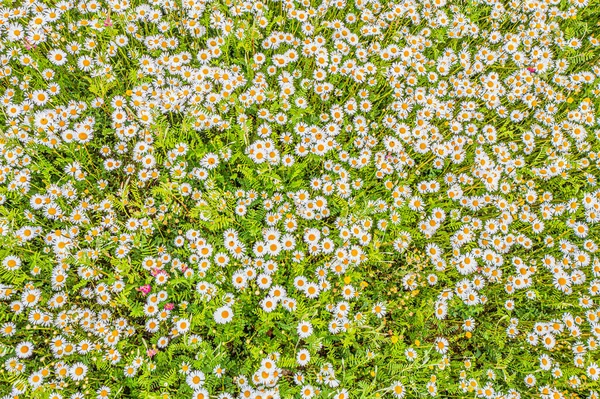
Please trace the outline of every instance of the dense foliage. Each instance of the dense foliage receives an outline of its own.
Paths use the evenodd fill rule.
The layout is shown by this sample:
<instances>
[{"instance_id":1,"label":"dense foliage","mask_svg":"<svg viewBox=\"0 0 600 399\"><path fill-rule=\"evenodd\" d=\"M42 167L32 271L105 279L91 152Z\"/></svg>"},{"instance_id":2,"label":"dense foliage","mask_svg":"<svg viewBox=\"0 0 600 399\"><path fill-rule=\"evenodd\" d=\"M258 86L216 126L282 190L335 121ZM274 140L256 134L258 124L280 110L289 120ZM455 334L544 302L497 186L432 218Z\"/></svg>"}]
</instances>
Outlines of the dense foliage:
<instances>
[{"instance_id":1,"label":"dense foliage","mask_svg":"<svg viewBox=\"0 0 600 399\"><path fill-rule=\"evenodd\" d=\"M600 91L600 0L398 0L214 0L25 0L0 6L0 394L4 398L220 398L391 398L436 396L446 398L599 398L600 258L597 251L600 238L600 123L597 114Z\"/></svg>"}]
</instances>

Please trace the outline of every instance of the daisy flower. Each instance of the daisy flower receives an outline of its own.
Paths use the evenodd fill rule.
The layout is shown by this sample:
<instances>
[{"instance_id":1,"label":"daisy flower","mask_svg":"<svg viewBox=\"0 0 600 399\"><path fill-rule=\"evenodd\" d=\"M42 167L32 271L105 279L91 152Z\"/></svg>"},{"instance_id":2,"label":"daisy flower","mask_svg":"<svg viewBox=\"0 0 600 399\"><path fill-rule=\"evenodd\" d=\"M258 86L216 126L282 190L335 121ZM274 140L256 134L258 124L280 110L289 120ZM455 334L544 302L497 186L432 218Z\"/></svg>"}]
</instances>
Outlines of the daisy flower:
<instances>
[{"instance_id":1,"label":"daisy flower","mask_svg":"<svg viewBox=\"0 0 600 399\"><path fill-rule=\"evenodd\" d=\"M17 344L15 348L16 356L20 358L28 358L32 356L34 348L34 344L30 342L22 342L18 344Z\"/></svg>"},{"instance_id":2,"label":"daisy flower","mask_svg":"<svg viewBox=\"0 0 600 399\"><path fill-rule=\"evenodd\" d=\"M199 371L193 371L189 373L188 373L186 377L186 382L193 390L197 390L201 388L204 384L205 380L205 376L203 372Z\"/></svg>"},{"instance_id":3,"label":"daisy flower","mask_svg":"<svg viewBox=\"0 0 600 399\"><path fill-rule=\"evenodd\" d=\"M297 352L296 359L297 363L301 366L306 366L310 361L311 357L309 351L306 349L302 349Z\"/></svg>"},{"instance_id":4,"label":"daisy flower","mask_svg":"<svg viewBox=\"0 0 600 399\"><path fill-rule=\"evenodd\" d=\"M213 315L214 320L219 324L225 324L230 322L233 318L234 314L231 308L227 306L223 306L217 309L216 309Z\"/></svg>"},{"instance_id":5,"label":"daisy flower","mask_svg":"<svg viewBox=\"0 0 600 399\"><path fill-rule=\"evenodd\" d=\"M299 337L304 339L305 338L309 337L313 332L313 328L311 323L307 321L300 321L302 322L298 323L297 330Z\"/></svg>"}]
</instances>

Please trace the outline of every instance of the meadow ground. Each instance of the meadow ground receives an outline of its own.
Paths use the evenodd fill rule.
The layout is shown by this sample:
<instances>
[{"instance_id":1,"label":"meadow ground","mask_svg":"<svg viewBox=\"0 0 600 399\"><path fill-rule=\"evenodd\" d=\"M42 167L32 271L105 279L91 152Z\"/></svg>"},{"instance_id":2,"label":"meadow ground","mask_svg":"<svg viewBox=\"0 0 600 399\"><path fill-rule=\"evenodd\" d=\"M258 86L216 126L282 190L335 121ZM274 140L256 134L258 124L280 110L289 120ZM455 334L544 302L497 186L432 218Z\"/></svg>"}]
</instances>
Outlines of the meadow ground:
<instances>
[{"instance_id":1,"label":"meadow ground","mask_svg":"<svg viewBox=\"0 0 600 399\"><path fill-rule=\"evenodd\" d=\"M0 399L138 398L142 399L411 398L599 398L600 260L598 255L600 210L600 119L600 0L563 0L245 0L3 0L0 17Z\"/></svg>"}]
</instances>

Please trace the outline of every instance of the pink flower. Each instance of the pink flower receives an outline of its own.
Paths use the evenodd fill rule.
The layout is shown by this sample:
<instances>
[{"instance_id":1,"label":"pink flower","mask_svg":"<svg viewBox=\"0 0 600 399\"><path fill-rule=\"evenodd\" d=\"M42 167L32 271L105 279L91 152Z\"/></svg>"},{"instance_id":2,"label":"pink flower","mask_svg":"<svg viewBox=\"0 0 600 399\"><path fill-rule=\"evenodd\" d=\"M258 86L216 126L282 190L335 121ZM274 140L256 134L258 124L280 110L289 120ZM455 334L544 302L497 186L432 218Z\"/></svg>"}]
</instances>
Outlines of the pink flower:
<instances>
[{"instance_id":1,"label":"pink flower","mask_svg":"<svg viewBox=\"0 0 600 399\"><path fill-rule=\"evenodd\" d=\"M528 67L527 70L531 73L536 73L537 71L536 69L532 67Z\"/></svg>"},{"instance_id":2,"label":"pink flower","mask_svg":"<svg viewBox=\"0 0 600 399\"><path fill-rule=\"evenodd\" d=\"M151 292L152 287L150 286L152 285L144 285L136 289L141 292L145 295L146 295Z\"/></svg>"},{"instance_id":3,"label":"pink flower","mask_svg":"<svg viewBox=\"0 0 600 399\"><path fill-rule=\"evenodd\" d=\"M169 310L175 309L174 308L174 304L172 303L168 303L164 305L164 309Z\"/></svg>"},{"instance_id":4,"label":"pink flower","mask_svg":"<svg viewBox=\"0 0 600 399\"><path fill-rule=\"evenodd\" d=\"M154 349L148 349L147 351L147 355L150 357L152 357L158 353L158 350Z\"/></svg>"},{"instance_id":5,"label":"pink flower","mask_svg":"<svg viewBox=\"0 0 600 399\"><path fill-rule=\"evenodd\" d=\"M104 22L104 26L107 27L111 26L113 25L111 20L110 16L107 16L106 20Z\"/></svg>"},{"instance_id":6,"label":"pink flower","mask_svg":"<svg viewBox=\"0 0 600 399\"><path fill-rule=\"evenodd\" d=\"M166 271L162 269L157 268L153 268L151 272L151 275L155 277L156 276L160 274L166 274Z\"/></svg>"},{"instance_id":7,"label":"pink flower","mask_svg":"<svg viewBox=\"0 0 600 399\"><path fill-rule=\"evenodd\" d=\"M25 46L25 47L27 50L31 50L32 48L36 48L36 47L35 43L33 46L27 39L28 38L24 38Z\"/></svg>"}]
</instances>

